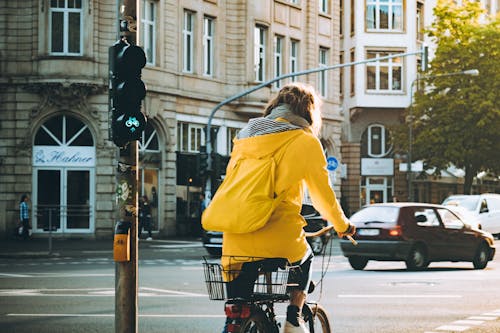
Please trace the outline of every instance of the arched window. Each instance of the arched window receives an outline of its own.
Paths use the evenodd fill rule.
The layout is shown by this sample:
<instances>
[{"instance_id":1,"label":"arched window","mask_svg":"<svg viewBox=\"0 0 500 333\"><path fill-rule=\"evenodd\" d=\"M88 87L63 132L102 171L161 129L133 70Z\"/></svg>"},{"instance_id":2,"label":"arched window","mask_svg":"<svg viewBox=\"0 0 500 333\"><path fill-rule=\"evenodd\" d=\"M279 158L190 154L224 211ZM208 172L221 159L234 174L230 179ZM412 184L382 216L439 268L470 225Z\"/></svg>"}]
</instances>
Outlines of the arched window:
<instances>
[{"instance_id":1,"label":"arched window","mask_svg":"<svg viewBox=\"0 0 500 333\"><path fill-rule=\"evenodd\" d=\"M79 120L65 115L59 115L61 116L56 116L46 121L36 133L34 145L42 146L93 146L94 144L93 138L88 126Z\"/></svg>"},{"instance_id":2,"label":"arched window","mask_svg":"<svg viewBox=\"0 0 500 333\"><path fill-rule=\"evenodd\" d=\"M147 122L146 126L141 139L139 142L139 150L142 152L158 152L160 151L159 146L159 144L157 132L151 124L150 122Z\"/></svg>"},{"instance_id":3,"label":"arched window","mask_svg":"<svg viewBox=\"0 0 500 333\"><path fill-rule=\"evenodd\" d=\"M361 153L362 157L368 157L379 158L387 156L392 150L389 132L383 125L377 124L372 125L368 126L367 130L363 133L361 145Z\"/></svg>"}]
</instances>

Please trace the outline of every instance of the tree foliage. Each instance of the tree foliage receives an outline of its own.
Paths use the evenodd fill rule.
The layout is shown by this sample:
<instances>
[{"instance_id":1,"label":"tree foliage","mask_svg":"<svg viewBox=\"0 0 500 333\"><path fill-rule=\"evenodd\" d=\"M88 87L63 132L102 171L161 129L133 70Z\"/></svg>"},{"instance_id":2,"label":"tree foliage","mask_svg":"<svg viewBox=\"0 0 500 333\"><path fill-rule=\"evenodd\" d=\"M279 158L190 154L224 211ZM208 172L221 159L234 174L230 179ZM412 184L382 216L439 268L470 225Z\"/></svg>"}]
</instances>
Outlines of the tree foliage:
<instances>
[{"instance_id":1,"label":"tree foliage","mask_svg":"<svg viewBox=\"0 0 500 333\"><path fill-rule=\"evenodd\" d=\"M440 0L434 10L436 19L428 32L437 46L435 56L430 64L430 70L417 81L414 103L412 107L414 132L414 160L421 159L427 167L434 167L438 170L446 169L451 163L465 171L464 193L471 193L473 179L481 170L499 175L500 169L500 92L500 18L488 18L480 8L479 1L465 0L460 7L450 0ZM450 74L477 68L479 76L459 75Z\"/></svg>"}]
</instances>

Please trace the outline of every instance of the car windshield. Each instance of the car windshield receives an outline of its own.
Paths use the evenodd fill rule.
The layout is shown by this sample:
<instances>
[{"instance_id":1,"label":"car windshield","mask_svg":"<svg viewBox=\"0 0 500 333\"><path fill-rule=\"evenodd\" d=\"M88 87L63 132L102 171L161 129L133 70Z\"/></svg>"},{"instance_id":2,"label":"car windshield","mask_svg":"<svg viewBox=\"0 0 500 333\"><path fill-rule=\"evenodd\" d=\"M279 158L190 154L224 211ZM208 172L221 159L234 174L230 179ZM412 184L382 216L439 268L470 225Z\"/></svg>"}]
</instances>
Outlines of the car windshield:
<instances>
[{"instance_id":1,"label":"car windshield","mask_svg":"<svg viewBox=\"0 0 500 333\"><path fill-rule=\"evenodd\" d=\"M396 223L399 211L399 207L381 206L369 206L362 209L351 216L350 219L351 222L355 222L390 223Z\"/></svg>"},{"instance_id":2,"label":"car windshield","mask_svg":"<svg viewBox=\"0 0 500 333\"><path fill-rule=\"evenodd\" d=\"M474 211L477 206L479 198L479 196L458 196L456 197L450 197L443 202L444 205L454 205L463 207L470 211Z\"/></svg>"}]
</instances>

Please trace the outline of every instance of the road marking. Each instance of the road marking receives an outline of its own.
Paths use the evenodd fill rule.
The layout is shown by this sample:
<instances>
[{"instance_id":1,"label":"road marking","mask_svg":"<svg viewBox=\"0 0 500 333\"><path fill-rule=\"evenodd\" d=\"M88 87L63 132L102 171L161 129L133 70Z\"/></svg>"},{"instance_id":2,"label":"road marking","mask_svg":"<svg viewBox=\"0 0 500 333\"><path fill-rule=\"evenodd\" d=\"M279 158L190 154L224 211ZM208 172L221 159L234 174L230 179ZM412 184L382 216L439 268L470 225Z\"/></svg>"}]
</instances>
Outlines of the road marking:
<instances>
[{"instance_id":1,"label":"road marking","mask_svg":"<svg viewBox=\"0 0 500 333\"><path fill-rule=\"evenodd\" d=\"M155 292L164 293L181 295L185 296L204 297L208 297L206 296L208 295L204 294L195 293L178 291L172 290L160 289L154 288L142 287L139 289L143 290L147 290Z\"/></svg>"},{"instance_id":2,"label":"road marking","mask_svg":"<svg viewBox=\"0 0 500 333\"><path fill-rule=\"evenodd\" d=\"M471 327L466 326L450 325L444 325L437 328L436 329L436 330L447 331L457 332L462 332L467 330Z\"/></svg>"},{"instance_id":3,"label":"road marking","mask_svg":"<svg viewBox=\"0 0 500 333\"><path fill-rule=\"evenodd\" d=\"M462 298L462 295L435 294L416 294L412 295L406 294L354 294L349 294L343 295L341 294L337 296L340 298Z\"/></svg>"},{"instance_id":4,"label":"road marking","mask_svg":"<svg viewBox=\"0 0 500 333\"><path fill-rule=\"evenodd\" d=\"M29 275L23 274L14 274L4 273L0 273L0 278L3 277L30 277Z\"/></svg>"},{"instance_id":5,"label":"road marking","mask_svg":"<svg viewBox=\"0 0 500 333\"><path fill-rule=\"evenodd\" d=\"M9 313L5 316L16 317L114 317L116 314L79 314L57 313ZM223 318L227 317L223 314L138 314L138 317L149 318L211 318Z\"/></svg>"},{"instance_id":6,"label":"road marking","mask_svg":"<svg viewBox=\"0 0 500 333\"><path fill-rule=\"evenodd\" d=\"M115 288L79 288L77 289L0 289L0 296L27 296L31 297L35 296L42 297L110 297L115 295ZM138 293L138 297L208 297L208 295L204 294L171 290L140 287Z\"/></svg>"},{"instance_id":7,"label":"road marking","mask_svg":"<svg viewBox=\"0 0 500 333\"><path fill-rule=\"evenodd\" d=\"M453 322L453 324L464 325L480 325L484 323L486 321L478 320L471 320L465 319L467 320L458 320Z\"/></svg>"},{"instance_id":8,"label":"road marking","mask_svg":"<svg viewBox=\"0 0 500 333\"><path fill-rule=\"evenodd\" d=\"M480 320L487 321L496 320L497 318L498 317L490 316L471 316L466 319L475 320Z\"/></svg>"},{"instance_id":9,"label":"road marking","mask_svg":"<svg viewBox=\"0 0 500 333\"><path fill-rule=\"evenodd\" d=\"M485 322L497 320L500 315L500 308L499 310L495 310L491 312L487 312L477 316L469 316L467 319L454 321L447 325L443 325L436 328L432 331L426 331L423 333L437 333L434 331L441 331L462 332L468 330L475 326L482 326Z\"/></svg>"}]
</instances>

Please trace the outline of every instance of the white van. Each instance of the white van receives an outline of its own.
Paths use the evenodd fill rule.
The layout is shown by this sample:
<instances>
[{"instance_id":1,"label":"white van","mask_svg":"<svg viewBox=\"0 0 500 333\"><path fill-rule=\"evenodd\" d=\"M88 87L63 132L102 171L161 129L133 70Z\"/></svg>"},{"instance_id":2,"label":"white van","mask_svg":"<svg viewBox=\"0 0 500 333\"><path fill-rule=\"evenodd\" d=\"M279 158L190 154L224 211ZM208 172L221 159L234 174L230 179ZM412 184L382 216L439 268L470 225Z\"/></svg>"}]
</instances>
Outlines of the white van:
<instances>
[{"instance_id":1,"label":"white van","mask_svg":"<svg viewBox=\"0 0 500 333\"><path fill-rule=\"evenodd\" d=\"M478 218L482 230L484 230L493 234L498 238L500 235L500 194L494 194L484 193L486 194L474 195L454 195L450 196L443 201L443 205L454 205L462 207L468 210Z\"/></svg>"}]
</instances>

